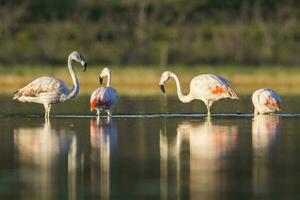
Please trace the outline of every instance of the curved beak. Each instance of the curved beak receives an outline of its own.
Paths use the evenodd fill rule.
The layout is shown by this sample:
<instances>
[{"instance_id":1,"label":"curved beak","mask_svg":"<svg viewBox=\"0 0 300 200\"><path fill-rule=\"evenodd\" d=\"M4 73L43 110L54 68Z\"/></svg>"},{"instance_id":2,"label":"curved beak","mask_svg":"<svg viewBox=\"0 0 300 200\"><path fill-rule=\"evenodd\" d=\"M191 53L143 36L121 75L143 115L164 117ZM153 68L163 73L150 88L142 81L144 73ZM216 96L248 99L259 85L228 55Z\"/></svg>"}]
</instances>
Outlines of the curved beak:
<instances>
[{"instance_id":1,"label":"curved beak","mask_svg":"<svg viewBox=\"0 0 300 200\"><path fill-rule=\"evenodd\" d=\"M83 61L81 64L82 64L84 68L83 67L83 72L85 72L87 67L87 63Z\"/></svg>"},{"instance_id":2,"label":"curved beak","mask_svg":"<svg viewBox=\"0 0 300 200\"><path fill-rule=\"evenodd\" d=\"M163 93L165 93L165 89L163 84L160 84L160 88Z\"/></svg>"},{"instance_id":3,"label":"curved beak","mask_svg":"<svg viewBox=\"0 0 300 200\"><path fill-rule=\"evenodd\" d=\"M102 86L103 80L103 79L100 75L99 77L99 81Z\"/></svg>"},{"instance_id":4,"label":"curved beak","mask_svg":"<svg viewBox=\"0 0 300 200\"><path fill-rule=\"evenodd\" d=\"M278 100L273 100L272 98L271 103L272 107L273 106L275 111L278 112L280 112L280 102L276 101Z\"/></svg>"},{"instance_id":5,"label":"curved beak","mask_svg":"<svg viewBox=\"0 0 300 200\"><path fill-rule=\"evenodd\" d=\"M228 88L228 91L231 97L231 99L239 99L239 97L235 91L231 88Z\"/></svg>"}]
</instances>

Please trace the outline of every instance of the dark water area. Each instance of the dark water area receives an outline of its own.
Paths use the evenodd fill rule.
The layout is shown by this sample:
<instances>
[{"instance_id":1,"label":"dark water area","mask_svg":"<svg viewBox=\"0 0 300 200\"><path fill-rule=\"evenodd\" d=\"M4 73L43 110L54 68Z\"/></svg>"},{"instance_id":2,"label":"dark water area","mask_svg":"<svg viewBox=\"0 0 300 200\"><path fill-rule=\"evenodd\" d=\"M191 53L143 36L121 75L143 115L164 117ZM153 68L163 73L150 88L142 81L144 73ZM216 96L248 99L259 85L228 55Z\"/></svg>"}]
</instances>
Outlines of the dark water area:
<instances>
[{"instance_id":1,"label":"dark water area","mask_svg":"<svg viewBox=\"0 0 300 200\"><path fill-rule=\"evenodd\" d=\"M169 113L189 113L206 114L207 111L205 105L201 101L197 100L184 104L177 99L179 98L172 96L168 96L160 95L162 96L144 97L135 97L123 96L119 97L119 101L113 112L115 114L119 114L123 115L130 114L146 114ZM18 116L27 117L31 115L44 116L44 108L42 104L28 103L22 103L18 101L12 101L12 96L0 95L0 116L11 116L15 117ZM212 107L212 113L218 113L229 114L242 113L253 114L253 107L251 99L251 96L243 96L238 100L225 99L214 103ZM89 96L81 95L69 101L52 106L50 115L90 115L89 110ZM292 113L290 114L300 113L300 106L299 102L300 96L282 96L283 103L282 104L282 113Z\"/></svg>"},{"instance_id":2,"label":"dark water area","mask_svg":"<svg viewBox=\"0 0 300 200\"><path fill-rule=\"evenodd\" d=\"M238 101L225 100L217 103L213 111L225 114L214 116L210 119L180 113L206 113L205 108L199 101L188 104L182 104L175 98L168 98L167 102L161 97L142 98L122 97L114 113L118 115L109 124L104 117L97 123L96 119L87 117L89 108L88 97L82 96L72 101L53 106L50 122L44 122L42 105L24 104L10 101L10 97L5 96L0 99L0 153L0 199L167 199L300 199L299 187L300 183L300 135L298 131L300 127L300 117L291 115L252 116L252 106L247 96ZM297 97L283 97L283 113L300 113L300 108L296 108ZM156 117L148 118L142 114L177 113L176 117ZM247 115L225 115L227 113L250 113ZM125 117L134 114L141 114L134 117ZM70 115L74 117L58 117L62 115ZM86 116L78 119L78 115Z\"/></svg>"}]
</instances>

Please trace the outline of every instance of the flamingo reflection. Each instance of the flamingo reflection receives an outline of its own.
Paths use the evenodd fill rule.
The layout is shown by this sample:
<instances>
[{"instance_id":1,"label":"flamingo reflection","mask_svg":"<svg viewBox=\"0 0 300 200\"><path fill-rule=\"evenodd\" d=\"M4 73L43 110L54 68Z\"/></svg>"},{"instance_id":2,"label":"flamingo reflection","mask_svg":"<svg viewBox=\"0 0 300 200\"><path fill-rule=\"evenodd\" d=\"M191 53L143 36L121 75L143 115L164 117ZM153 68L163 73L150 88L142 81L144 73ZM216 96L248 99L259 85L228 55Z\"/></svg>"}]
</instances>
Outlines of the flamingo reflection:
<instances>
[{"instance_id":1,"label":"flamingo reflection","mask_svg":"<svg viewBox=\"0 0 300 200\"><path fill-rule=\"evenodd\" d=\"M270 184L267 182L271 180L271 176L269 175L268 162L270 153L280 134L280 117L273 115L257 115L253 118L252 127L252 137L253 159L253 184L254 194L260 193L263 190L265 194L268 191L266 187Z\"/></svg>"},{"instance_id":2,"label":"flamingo reflection","mask_svg":"<svg viewBox=\"0 0 300 200\"><path fill-rule=\"evenodd\" d=\"M73 169L76 165L76 157L75 157L77 150L77 139L74 132L63 129L52 129L50 123L47 119L42 127L23 127L14 129L14 141L16 153L16 157L21 169L21 177L27 180L30 178L31 187L35 191L24 191L26 197L26 192L31 195L34 194L40 199L54 199L55 183L55 170L59 161L60 156L68 156L68 170ZM68 191L72 191L71 187Z\"/></svg>"},{"instance_id":3,"label":"flamingo reflection","mask_svg":"<svg viewBox=\"0 0 300 200\"><path fill-rule=\"evenodd\" d=\"M279 116L271 115L258 115L253 118L252 129L252 143L255 156L263 156L267 154L269 149L279 135L280 129L280 118Z\"/></svg>"},{"instance_id":4,"label":"flamingo reflection","mask_svg":"<svg viewBox=\"0 0 300 200\"><path fill-rule=\"evenodd\" d=\"M217 194L214 192L216 187L221 187L221 177L218 171L221 170L226 161L226 157L230 156L232 151L236 148L237 130L237 126L213 125L209 118L206 122L200 123L187 121L179 124L177 128L177 134L169 139L168 135L161 132L160 137L161 172L161 199L168 199L169 193L168 195L169 180L168 176L176 176L176 197L172 198L180 198L179 194L186 189L181 186L184 185L189 184L189 193L190 199L197 199L201 198L206 199L214 199ZM186 178L182 170L187 167L182 164L186 163L185 159L189 159L189 174ZM175 166L173 169L169 166Z\"/></svg>"},{"instance_id":5,"label":"flamingo reflection","mask_svg":"<svg viewBox=\"0 0 300 200\"><path fill-rule=\"evenodd\" d=\"M98 120L97 121L91 120L90 123L90 132L91 154L92 165L91 168L91 189L94 194L99 192L101 199L110 199L110 170L111 156L111 152L115 146L117 134L117 130L116 126L109 122L105 123Z\"/></svg>"}]
</instances>

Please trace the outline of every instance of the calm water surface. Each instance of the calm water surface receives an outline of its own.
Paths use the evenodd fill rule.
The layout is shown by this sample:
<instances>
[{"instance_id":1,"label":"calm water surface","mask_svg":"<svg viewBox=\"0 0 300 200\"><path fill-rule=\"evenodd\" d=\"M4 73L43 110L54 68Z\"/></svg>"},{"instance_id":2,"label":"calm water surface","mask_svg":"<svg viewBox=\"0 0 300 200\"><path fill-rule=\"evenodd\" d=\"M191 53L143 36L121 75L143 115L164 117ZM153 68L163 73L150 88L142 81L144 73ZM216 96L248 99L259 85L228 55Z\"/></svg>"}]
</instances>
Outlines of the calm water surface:
<instances>
[{"instance_id":1,"label":"calm water surface","mask_svg":"<svg viewBox=\"0 0 300 200\"><path fill-rule=\"evenodd\" d=\"M300 135L298 131L300 127L300 117L289 115L260 116L253 118L250 114L253 110L248 96L238 101L223 101L216 104L214 111L218 113L231 113L230 115L218 115L209 120L200 115L196 117L189 114L206 112L202 103L182 104L175 98L152 97L148 98L135 98L123 97L115 111L118 116L109 123L103 118L97 123L96 119L88 117L88 97L82 96L70 102L53 106L52 118L46 124L41 117L44 108L40 105L12 102L8 96L0 96L0 103L0 163L0 199L167 199L299 199L300 171ZM300 97L285 97L283 107L285 113L300 112L296 102ZM148 118L141 114L154 114L157 113L177 113L176 117L156 117ZM66 117L69 115L82 117ZM232 113L247 113L234 115Z\"/></svg>"}]
</instances>

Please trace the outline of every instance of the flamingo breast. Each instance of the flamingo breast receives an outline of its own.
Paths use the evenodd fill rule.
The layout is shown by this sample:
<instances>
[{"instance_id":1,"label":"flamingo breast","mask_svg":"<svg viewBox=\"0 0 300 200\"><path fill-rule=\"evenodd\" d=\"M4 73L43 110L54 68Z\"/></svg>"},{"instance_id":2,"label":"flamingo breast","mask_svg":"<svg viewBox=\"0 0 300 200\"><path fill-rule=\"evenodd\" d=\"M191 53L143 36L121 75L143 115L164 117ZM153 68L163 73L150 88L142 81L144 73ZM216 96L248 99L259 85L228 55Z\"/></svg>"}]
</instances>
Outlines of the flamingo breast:
<instances>
[{"instance_id":1,"label":"flamingo breast","mask_svg":"<svg viewBox=\"0 0 300 200\"><path fill-rule=\"evenodd\" d=\"M95 109L94 108L98 109L107 110L112 108L117 102L118 95L117 92L114 88L108 87L100 87L96 89L92 94L90 102L91 104L91 110Z\"/></svg>"}]
</instances>

